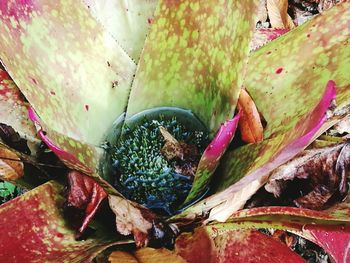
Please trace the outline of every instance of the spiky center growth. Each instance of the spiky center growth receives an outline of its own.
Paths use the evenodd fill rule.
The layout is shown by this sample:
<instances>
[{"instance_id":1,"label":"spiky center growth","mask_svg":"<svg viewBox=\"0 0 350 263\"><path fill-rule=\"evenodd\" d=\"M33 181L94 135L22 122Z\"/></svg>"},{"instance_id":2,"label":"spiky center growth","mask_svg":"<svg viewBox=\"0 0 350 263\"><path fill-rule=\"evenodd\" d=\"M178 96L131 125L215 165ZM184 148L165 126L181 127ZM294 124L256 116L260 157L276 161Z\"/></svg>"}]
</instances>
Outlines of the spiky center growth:
<instances>
[{"instance_id":1,"label":"spiky center growth","mask_svg":"<svg viewBox=\"0 0 350 263\"><path fill-rule=\"evenodd\" d=\"M195 147L198 153L202 153L207 142L207 135L202 132L188 130L174 118L167 120L161 118L158 120L148 120L144 119L142 123L132 130L127 128L119 142L113 150L112 158L115 166L118 171L116 186L126 197L152 209L160 209L170 214L184 201L192 185L193 176L188 175L181 173L180 165L187 165L184 160L166 158L162 152L165 142L164 138L160 131L160 127L164 127L175 139L182 143ZM199 158L196 161L198 164Z\"/></svg>"}]
</instances>

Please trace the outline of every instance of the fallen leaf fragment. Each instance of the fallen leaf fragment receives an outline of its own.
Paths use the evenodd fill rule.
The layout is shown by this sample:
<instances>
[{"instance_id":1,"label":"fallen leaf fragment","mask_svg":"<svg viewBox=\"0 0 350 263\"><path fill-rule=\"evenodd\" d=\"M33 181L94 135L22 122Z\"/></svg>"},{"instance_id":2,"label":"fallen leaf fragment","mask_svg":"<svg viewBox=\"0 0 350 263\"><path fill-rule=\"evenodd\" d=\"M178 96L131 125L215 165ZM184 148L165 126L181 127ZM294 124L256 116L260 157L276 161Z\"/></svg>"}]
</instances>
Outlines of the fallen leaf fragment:
<instances>
[{"instance_id":1,"label":"fallen leaf fragment","mask_svg":"<svg viewBox=\"0 0 350 263\"><path fill-rule=\"evenodd\" d=\"M97 211L102 202L107 196L106 192L103 189L94 179L77 171L70 171L67 176L68 178L69 190L68 188L67 207L73 207L85 211L85 216L81 225L78 231L81 235L87 227L90 222Z\"/></svg>"},{"instance_id":2,"label":"fallen leaf fragment","mask_svg":"<svg viewBox=\"0 0 350 263\"><path fill-rule=\"evenodd\" d=\"M164 137L165 143L161 150L162 155L166 157L169 160L175 160L176 162L175 169L176 173L183 175L189 176L193 178L195 175L200 157L200 155L196 146L187 144L183 142L180 142L173 137L163 126L160 126L160 131L163 137Z\"/></svg>"},{"instance_id":3,"label":"fallen leaf fragment","mask_svg":"<svg viewBox=\"0 0 350 263\"><path fill-rule=\"evenodd\" d=\"M181 257L174 252L164 248L157 249L151 248L143 248L139 249L132 253L123 251L116 251L112 252L109 258L110 263L166 263L170 262L175 263L185 263L186 261Z\"/></svg>"},{"instance_id":4,"label":"fallen leaf fragment","mask_svg":"<svg viewBox=\"0 0 350 263\"><path fill-rule=\"evenodd\" d=\"M258 12L256 20L256 22L258 22L265 23L263 22L267 21L267 17L268 17L266 5L266 0L260 0L260 2L258 8Z\"/></svg>"},{"instance_id":5,"label":"fallen leaf fragment","mask_svg":"<svg viewBox=\"0 0 350 263\"><path fill-rule=\"evenodd\" d=\"M15 153L8 149L0 145L0 179L3 180L10 181L14 181L20 178L24 175L24 166L21 160Z\"/></svg>"},{"instance_id":6,"label":"fallen leaf fragment","mask_svg":"<svg viewBox=\"0 0 350 263\"><path fill-rule=\"evenodd\" d=\"M177 253L191 263L222 262L250 262L254 263L261 262L296 262L305 262L300 256L292 251L284 244L280 241L274 239L255 230L243 229L239 230L235 229L231 229L223 224L197 228L194 233L183 233L176 239L175 249Z\"/></svg>"},{"instance_id":7,"label":"fallen leaf fragment","mask_svg":"<svg viewBox=\"0 0 350 263\"><path fill-rule=\"evenodd\" d=\"M108 261L111 263L139 263L139 262L132 253L124 251L113 251L108 258Z\"/></svg>"},{"instance_id":8,"label":"fallen leaf fragment","mask_svg":"<svg viewBox=\"0 0 350 263\"><path fill-rule=\"evenodd\" d=\"M159 249L149 248L145 248L138 250L135 252L135 256L138 260L141 263L165 263L169 262L176 263L184 263L186 262L182 257L178 255L173 251L163 248Z\"/></svg>"},{"instance_id":9,"label":"fallen leaf fragment","mask_svg":"<svg viewBox=\"0 0 350 263\"><path fill-rule=\"evenodd\" d=\"M295 26L291 18L288 14L287 12L288 8L288 0L267 0L267 8L270 21L272 28L274 28L291 29L295 27Z\"/></svg>"},{"instance_id":10,"label":"fallen leaf fragment","mask_svg":"<svg viewBox=\"0 0 350 263\"><path fill-rule=\"evenodd\" d=\"M6 144L12 148L17 150L26 154L30 154L30 150L25 139L21 138L18 132L15 131L11 126L1 123L0 124L0 137L4 142Z\"/></svg>"},{"instance_id":11,"label":"fallen leaf fragment","mask_svg":"<svg viewBox=\"0 0 350 263\"><path fill-rule=\"evenodd\" d=\"M268 192L273 193L275 197L281 197L283 193L288 191L289 183L297 179L301 188L294 190L297 192L301 192L301 196L293 201L296 206L316 210L321 210L325 208L327 203L335 194L339 194L340 197L344 197L347 192L346 178L350 175L350 143L343 143L335 146L310 150L306 150L299 154L292 160L273 171L270 176L269 180L265 186L265 188Z\"/></svg>"},{"instance_id":12,"label":"fallen leaf fragment","mask_svg":"<svg viewBox=\"0 0 350 263\"><path fill-rule=\"evenodd\" d=\"M153 214L147 209L122 197L113 195L109 195L109 203L110 207L116 215L116 227L118 232L123 235L129 235L133 233L137 247L142 247L147 245L149 241L149 233L153 226L153 222L155 219L155 215Z\"/></svg>"},{"instance_id":13,"label":"fallen leaf fragment","mask_svg":"<svg viewBox=\"0 0 350 263\"><path fill-rule=\"evenodd\" d=\"M263 128L260 117L259 113L254 102L245 89L241 89L240 95L238 100L237 109L241 112L241 116L239 122L239 127L243 141L249 143L257 143L263 139Z\"/></svg>"},{"instance_id":14,"label":"fallen leaf fragment","mask_svg":"<svg viewBox=\"0 0 350 263\"><path fill-rule=\"evenodd\" d=\"M340 134L350 134L350 116L348 116L342 120L334 126L334 129Z\"/></svg>"}]
</instances>

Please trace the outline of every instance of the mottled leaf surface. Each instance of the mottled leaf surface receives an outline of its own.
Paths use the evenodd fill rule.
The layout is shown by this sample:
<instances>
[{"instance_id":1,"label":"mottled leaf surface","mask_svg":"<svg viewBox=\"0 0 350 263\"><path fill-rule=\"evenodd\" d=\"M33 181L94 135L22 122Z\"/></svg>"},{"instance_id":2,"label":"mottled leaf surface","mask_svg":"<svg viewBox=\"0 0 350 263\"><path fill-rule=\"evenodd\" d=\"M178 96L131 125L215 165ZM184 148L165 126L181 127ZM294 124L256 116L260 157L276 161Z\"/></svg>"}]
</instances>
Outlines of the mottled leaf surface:
<instances>
[{"instance_id":1,"label":"mottled leaf surface","mask_svg":"<svg viewBox=\"0 0 350 263\"><path fill-rule=\"evenodd\" d=\"M283 29L265 28L259 28L255 30L251 44L250 50L253 51L258 50L256 49L260 48L273 40L281 36L289 31L288 29Z\"/></svg>"},{"instance_id":2,"label":"mottled leaf surface","mask_svg":"<svg viewBox=\"0 0 350 263\"><path fill-rule=\"evenodd\" d=\"M27 114L27 109L29 105L13 81L4 69L3 70L0 65L0 122L10 126L18 132L24 137L24 136L28 139L32 140L36 137L35 128L33 124L30 121Z\"/></svg>"},{"instance_id":3,"label":"mottled leaf surface","mask_svg":"<svg viewBox=\"0 0 350 263\"><path fill-rule=\"evenodd\" d=\"M267 123L264 133L264 138L269 138L294 127L301 117L311 109L322 96L325 84L331 79L336 83L337 89L336 103L339 109L350 103L349 75L350 63L349 27L350 15L350 2L346 1L315 17L311 20L254 52L250 55L244 86L252 97L257 107L264 117Z\"/></svg>"},{"instance_id":4,"label":"mottled leaf surface","mask_svg":"<svg viewBox=\"0 0 350 263\"><path fill-rule=\"evenodd\" d=\"M81 1L65 0L56 1L40 0L28 1L6 1L1 3L0 8L1 15L0 32L0 58L11 76L44 123L52 130L69 137L93 144L99 144L114 120L124 112L131 83L135 68L135 64L114 40L91 15L87 8Z\"/></svg>"},{"instance_id":5,"label":"mottled leaf surface","mask_svg":"<svg viewBox=\"0 0 350 263\"><path fill-rule=\"evenodd\" d=\"M215 191L219 192L205 199L201 202L193 206L183 213L187 214L201 214L205 211L210 211L209 220L225 221L233 212L243 207L246 201L267 181L269 173L279 166L292 158L307 146L311 142L313 137L319 130L326 119L326 112L335 97L335 89L334 82L329 81L318 104L306 115L299 117L298 123L291 129L287 132L276 137L254 144L247 145L235 150L228 152L223 160L219 175L216 179Z\"/></svg>"},{"instance_id":6,"label":"mottled leaf surface","mask_svg":"<svg viewBox=\"0 0 350 263\"><path fill-rule=\"evenodd\" d=\"M142 53L128 104L127 116L131 116L136 113L146 109L162 106L173 106L192 110L208 127L213 136L222 122L232 117L242 82L243 70L249 51L249 43L251 39L255 19L254 10L257 10L258 1L205 1L175 1L161 0L157 9L154 21Z\"/></svg>"},{"instance_id":7,"label":"mottled leaf surface","mask_svg":"<svg viewBox=\"0 0 350 263\"><path fill-rule=\"evenodd\" d=\"M345 202L335 205L329 209L324 211L315 211L307 209L288 207L262 207L242 210L234 213L229 220L237 222L237 227L244 227L245 223L249 227L269 227L274 228L287 230L295 233L317 244L330 254L336 262L347 262L347 259L350 255L349 245L350 241L350 237L349 198Z\"/></svg>"},{"instance_id":8,"label":"mottled leaf surface","mask_svg":"<svg viewBox=\"0 0 350 263\"><path fill-rule=\"evenodd\" d=\"M63 216L62 207L65 199L59 194L64 188L57 183L49 182L27 193L0 206L0 225L1 229L7 229L0 236L0 262L89 262L102 250L116 240L107 233L94 234L94 236L81 241L75 241L75 231L69 228Z\"/></svg>"},{"instance_id":9,"label":"mottled leaf surface","mask_svg":"<svg viewBox=\"0 0 350 263\"><path fill-rule=\"evenodd\" d=\"M158 2L158 0L84 0L85 3L91 11L93 15L116 40L134 61L138 62L148 31L154 20L153 16Z\"/></svg>"},{"instance_id":10,"label":"mottled leaf surface","mask_svg":"<svg viewBox=\"0 0 350 263\"><path fill-rule=\"evenodd\" d=\"M256 230L242 229L230 229L229 225L214 225L205 227L197 228L194 233L184 233L179 236L176 241L175 248L177 253L191 263L202 262L250 262L254 263L263 262L305 262L300 256L292 251L283 243L261 233Z\"/></svg>"}]
</instances>

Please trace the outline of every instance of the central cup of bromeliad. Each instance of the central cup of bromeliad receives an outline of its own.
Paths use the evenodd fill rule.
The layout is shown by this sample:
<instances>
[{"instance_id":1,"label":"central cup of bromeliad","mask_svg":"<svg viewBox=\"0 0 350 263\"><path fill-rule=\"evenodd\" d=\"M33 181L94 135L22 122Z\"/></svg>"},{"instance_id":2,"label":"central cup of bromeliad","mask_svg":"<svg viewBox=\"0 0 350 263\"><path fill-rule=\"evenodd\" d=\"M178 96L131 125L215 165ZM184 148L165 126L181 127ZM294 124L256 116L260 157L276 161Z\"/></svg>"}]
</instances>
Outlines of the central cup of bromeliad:
<instances>
[{"instance_id":1,"label":"central cup of bromeliad","mask_svg":"<svg viewBox=\"0 0 350 263\"><path fill-rule=\"evenodd\" d=\"M158 108L141 112L129 118L127 118L121 129L117 141L110 149L112 165L115 171L114 185L125 197L146 207L170 215L176 213L183 204L192 186L200 158L205 149L208 144L208 133L204 124L190 111L177 108L170 108Z\"/></svg>"}]
</instances>

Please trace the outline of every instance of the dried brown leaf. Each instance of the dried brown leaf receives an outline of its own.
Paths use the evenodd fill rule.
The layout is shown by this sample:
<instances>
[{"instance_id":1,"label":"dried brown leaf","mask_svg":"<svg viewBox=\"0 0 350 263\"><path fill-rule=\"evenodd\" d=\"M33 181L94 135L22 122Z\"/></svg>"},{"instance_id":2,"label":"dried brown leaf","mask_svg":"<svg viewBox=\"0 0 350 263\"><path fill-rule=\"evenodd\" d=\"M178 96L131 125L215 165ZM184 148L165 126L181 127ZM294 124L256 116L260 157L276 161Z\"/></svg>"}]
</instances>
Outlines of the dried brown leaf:
<instances>
[{"instance_id":1,"label":"dried brown leaf","mask_svg":"<svg viewBox=\"0 0 350 263\"><path fill-rule=\"evenodd\" d=\"M242 136L242 140L248 143L255 143L261 141L263 138L263 128L260 117L259 113L254 102L245 89L241 89L240 95L238 100L237 109L241 112L241 116L239 120L239 128Z\"/></svg>"},{"instance_id":2,"label":"dried brown leaf","mask_svg":"<svg viewBox=\"0 0 350 263\"><path fill-rule=\"evenodd\" d=\"M287 12L288 8L288 0L267 0L267 8L270 21L272 28L274 28L291 29L295 27L294 23L290 16L289 16Z\"/></svg>"},{"instance_id":3,"label":"dried brown leaf","mask_svg":"<svg viewBox=\"0 0 350 263\"><path fill-rule=\"evenodd\" d=\"M130 252L118 251L112 252L108 259L112 263L166 263L170 262L175 263L185 263L186 261L181 257L173 251L163 248L158 249L150 248L143 248L139 249L132 253Z\"/></svg>"},{"instance_id":4,"label":"dried brown leaf","mask_svg":"<svg viewBox=\"0 0 350 263\"><path fill-rule=\"evenodd\" d=\"M348 116L342 120L335 125L334 128L339 134L350 134L350 116Z\"/></svg>"},{"instance_id":5,"label":"dried brown leaf","mask_svg":"<svg viewBox=\"0 0 350 263\"><path fill-rule=\"evenodd\" d=\"M194 177L196 173L197 168L200 156L197 147L194 145L190 145L183 142L178 142L164 127L160 126L160 131L163 137L164 137L165 143L161 150L162 155L166 157L169 160L176 160L175 171L180 174L183 175Z\"/></svg>"},{"instance_id":6,"label":"dried brown leaf","mask_svg":"<svg viewBox=\"0 0 350 263\"><path fill-rule=\"evenodd\" d=\"M345 196L347 192L346 178L350 176L350 143L343 143L334 146L323 148L307 150L298 155L292 160L273 171L265 188L268 192L273 193L275 197L279 197L285 192L289 190L290 183L295 180L300 180L298 184L299 189L295 189L295 192L301 191L301 196L297 198L292 202L299 207L307 208L317 210L325 209L328 202L334 195L338 195L340 198Z\"/></svg>"},{"instance_id":7,"label":"dried brown leaf","mask_svg":"<svg viewBox=\"0 0 350 263\"><path fill-rule=\"evenodd\" d=\"M266 0L260 0L260 4L259 4L257 17L256 22L260 22L264 23L267 19L268 15L267 13Z\"/></svg>"},{"instance_id":8,"label":"dried brown leaf","mask_svg":"<svg viewBox=\"0 0 350 263\"><path fill-rule=\"evenodd\" d=\"M149 248L145 248L138 250L135 252L135 256L138 260L141 263L166 263L170 262L175 263L185 263L186 261L180 256L174 252L164 248L159 249Z\"/></svg>"},{"instance_id":9,"label":"dried brown leaf","mask_svg":"<svg viewBox=\"0 0 350 263\"><path fill-rule=\"evenodd\" d=\"M67 176L68 177L69 187L68 191L67 204L69 207L73 207L77 209L83 210L85 214L83 221L80 227L78 237L85 230L90 222L97 211L102 202L107 196L106 192L103 189L94 179L77 171L70 171Z\"/></svg>"},{"instance_id":10,"label":"dried brown leaf","mask_svg":"<svg viewBox=\"0 0 350 263\"><path fill-rule=\"evenodd\" d=\"M0 147L0 179L8 181L13 181L23 176L24 174L24 166L20 159L15 153L10 150L6 148Z\"/></svg>"},{"instance_id":11,"label":"dried brown leaf","mask_svg":"<svg viewBox=\"0 0 350 263\"><path fill-rule=\"evenodd\" d=\"M111 253L108 259L109 262L112 263L139 263L139 262L132 253L124 251L115 251Z\"/></svg>"},{"instance_id":12,"label":"dried brown leaf","mask_svg":"<svg viewBox=\"0 0 350 263\"><path fill-rule=\"evenodd\" d=\"M133 234L135 239L136 244L139 248L147 245L149 241L149 233L152 228L155 217L149 210L137 204L118 196L113 195L109 195L109 203L110 207L116 215L116 227L118 232L123 235L128 235Z\"/></svg>"}]
</instances>

